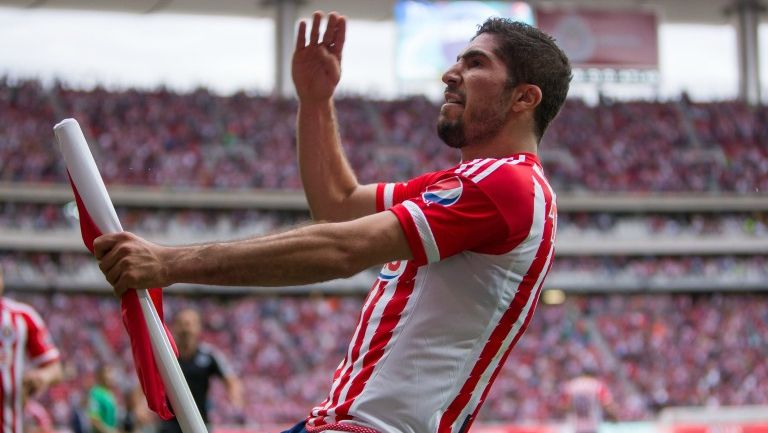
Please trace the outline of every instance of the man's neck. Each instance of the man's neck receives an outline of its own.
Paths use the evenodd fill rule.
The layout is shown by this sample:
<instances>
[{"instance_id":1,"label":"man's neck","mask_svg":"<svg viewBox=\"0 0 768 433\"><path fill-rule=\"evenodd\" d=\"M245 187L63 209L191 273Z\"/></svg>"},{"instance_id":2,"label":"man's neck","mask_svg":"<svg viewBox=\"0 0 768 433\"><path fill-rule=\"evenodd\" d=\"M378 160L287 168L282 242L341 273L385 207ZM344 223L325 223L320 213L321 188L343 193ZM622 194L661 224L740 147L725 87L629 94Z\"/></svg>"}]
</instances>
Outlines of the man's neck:
<instances>
[{"instance_id":1,"label":"man's neck","mask_svg":"<svg viewBox=\"0 0 768 433\"><path fill-rule=\"evenodd\" d=\"M537 154L537 150L538 146L535 137L532 136L528 137L522 137L518 139L492 140L482 143L475 143L468 145L461 149L462 161L469 161L482 158L501 158L520 153L528 153Z\"/></svg>"}]
</instances>

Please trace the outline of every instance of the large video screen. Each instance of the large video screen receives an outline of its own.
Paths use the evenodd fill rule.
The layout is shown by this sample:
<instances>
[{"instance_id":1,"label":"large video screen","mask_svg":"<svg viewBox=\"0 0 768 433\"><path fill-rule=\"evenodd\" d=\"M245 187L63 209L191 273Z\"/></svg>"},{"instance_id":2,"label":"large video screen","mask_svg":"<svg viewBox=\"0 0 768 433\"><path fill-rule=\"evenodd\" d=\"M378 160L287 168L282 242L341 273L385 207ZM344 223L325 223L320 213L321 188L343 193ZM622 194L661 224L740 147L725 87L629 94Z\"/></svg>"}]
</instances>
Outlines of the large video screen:
<instances>
[{"instance_id":1,"label":"large video screen","mask_svg":"<svg viewBox=\"0 0 768 433\"><path fill-rule=\"evenodd\" d=\"M394 16L397 24L396 66L398 79L402 82L414 82L439 79L445 70L456 61L456 57L475 33L478 25L491 16L507 17L534 25L534 14L532 8L525 2L479 1L424 1L404 0L396 3Z\"/></svg>"}]
</instances>

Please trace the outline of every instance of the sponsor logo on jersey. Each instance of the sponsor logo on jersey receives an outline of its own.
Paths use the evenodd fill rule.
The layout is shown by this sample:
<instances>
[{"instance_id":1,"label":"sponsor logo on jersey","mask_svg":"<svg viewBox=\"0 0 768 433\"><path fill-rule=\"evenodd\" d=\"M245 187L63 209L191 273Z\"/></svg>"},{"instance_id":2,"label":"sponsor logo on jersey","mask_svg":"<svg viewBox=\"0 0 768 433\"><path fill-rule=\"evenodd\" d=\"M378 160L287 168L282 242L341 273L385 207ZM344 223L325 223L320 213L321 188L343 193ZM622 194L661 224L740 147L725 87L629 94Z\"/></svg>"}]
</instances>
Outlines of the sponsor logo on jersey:
<instances>
[{"instance_id":1,"label":"sponsor logo on jersey","mask_svg":"<svg viewBox=\"0 0 768 433\"><path fill-rule=\"evenodd\" d=\"M457 176L455 176L450 178L442 180L432 185L428 186L422 194L422 200L428 204L435 203L444 206L451 206L459 200L463 191L463 185L461 179Z\"/></svg>"},{"instance_id":2,"label":"sponsor logo on jersey","mask_svg":"<svg viewBox=\"0 0 768 433\"><path fill-rule=\"evenodd\" d=\"M392 280L400 276L404 270L406 265L406 261L396 261L385 264L379 274L379 279L386 281Z\"/></svg>"}]
</instances>

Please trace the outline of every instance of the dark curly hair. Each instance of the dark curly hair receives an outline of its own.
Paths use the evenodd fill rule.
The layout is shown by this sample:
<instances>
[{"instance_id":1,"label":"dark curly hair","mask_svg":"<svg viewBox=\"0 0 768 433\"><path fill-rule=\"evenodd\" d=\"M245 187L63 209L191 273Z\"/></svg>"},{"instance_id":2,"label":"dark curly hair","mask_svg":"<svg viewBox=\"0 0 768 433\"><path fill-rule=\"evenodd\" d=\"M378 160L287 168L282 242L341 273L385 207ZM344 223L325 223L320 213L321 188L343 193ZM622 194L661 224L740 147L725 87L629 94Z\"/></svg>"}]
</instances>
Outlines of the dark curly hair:
<instances>
[{"instance_id":1,"label":"dark curly hair","mask_svg":"<svg viewBox=\"0 0 768 433\"><path fill-rule=\"evenodd\" d=\"M508 86L513 87L521 83L534 84L542 90L542 99L534 114L536 136L540 140L549 124L557 114L565 101L572 75L570 63L566 55L556 44L553 38L536 28L526 24L505 18L491 17L480 26L474 38L485 33L495 35L499 44L494 53L504 61L507 67L509 78Z\"/></svg>"}]
</instances>

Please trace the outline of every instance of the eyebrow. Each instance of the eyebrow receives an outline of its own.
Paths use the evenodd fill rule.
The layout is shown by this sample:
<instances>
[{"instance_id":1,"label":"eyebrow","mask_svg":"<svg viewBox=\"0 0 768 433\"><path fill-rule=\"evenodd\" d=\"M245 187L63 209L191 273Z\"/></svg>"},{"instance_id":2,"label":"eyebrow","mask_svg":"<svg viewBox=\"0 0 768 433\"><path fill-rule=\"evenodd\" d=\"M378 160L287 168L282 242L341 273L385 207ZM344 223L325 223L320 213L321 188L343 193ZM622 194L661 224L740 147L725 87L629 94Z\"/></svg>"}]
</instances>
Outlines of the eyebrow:
<instances>
[{"instance_id":1,"label":"eyebrow","mask_svg":"<svg viewBox=\"0 0 768 433\"><path fill-rule=\"evenodd\" d=\"M466 59L472 57L482 57L490 60L490 56L485 52L481 50L476 49L472 49L467 51L462 54L457 56L456 60L457 62L463 59Z\"/></svg>"}]
</instances>

